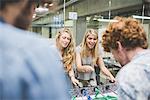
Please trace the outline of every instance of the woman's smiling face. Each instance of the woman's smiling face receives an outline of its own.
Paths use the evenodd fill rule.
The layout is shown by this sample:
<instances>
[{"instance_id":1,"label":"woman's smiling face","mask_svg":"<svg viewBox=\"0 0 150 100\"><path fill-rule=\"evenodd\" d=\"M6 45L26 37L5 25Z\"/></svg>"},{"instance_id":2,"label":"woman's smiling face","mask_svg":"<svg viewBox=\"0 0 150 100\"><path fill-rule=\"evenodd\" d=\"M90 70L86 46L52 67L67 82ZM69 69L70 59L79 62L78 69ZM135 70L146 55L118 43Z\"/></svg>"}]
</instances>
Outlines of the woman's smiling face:
<instances>
[{"instance_id":1,"label":"woman's smiling face","mask_svg":"<svg viewBox=\"0 0 150 100\"><path fill-rule=\"evenodd\" d=\"M60 35L59 39L59 43L61 47L62 48L66 48L69 44L71 40L71 38L69 34L65 32L64 32Z\"/></svg>"},{"instance_id":2,"label":"woman's smiling face","mask_svg":"<svg viewBox=\"0 0 150 100\"><path fill-rule=\"evenodd\" d=\"M95 46L98 40L96 36L93 34L89 34L86 39L86 44L89 49L93 49Z\"/></svg>"}]
</instances>

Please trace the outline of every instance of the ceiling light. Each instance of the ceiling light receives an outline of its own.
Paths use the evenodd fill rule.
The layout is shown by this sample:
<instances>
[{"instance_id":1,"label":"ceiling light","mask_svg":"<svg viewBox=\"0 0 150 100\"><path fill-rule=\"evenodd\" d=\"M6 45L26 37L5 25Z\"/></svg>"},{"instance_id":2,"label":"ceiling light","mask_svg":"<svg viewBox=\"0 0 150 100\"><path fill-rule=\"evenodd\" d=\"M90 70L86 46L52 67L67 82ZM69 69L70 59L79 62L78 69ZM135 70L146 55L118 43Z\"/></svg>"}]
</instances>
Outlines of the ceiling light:
<instances>
[{"instance_id":1,"label":"ceiling light","mask_svg":"<svg viewBox=\"0 0 150 100\"><path fill-rule=\"evenodd\" d=\"M97 19L98 21L103 22L118 22L118 20L105 19Z\"/></svg>"},{"instance_id":2,"label":"ceiling light","mask_svg":"<svg viewBox=\"0 0 150 100\"><path fill-rule=\"evenodd\" d=\"M51 4L49 4L50 7L54 5L52 2Z\"/></svg>"},{"instance_id":3,"label":"ceiling light","mask_svg":"<svg viewBox=\"0 0 150 100\"><path fill-rule=\"evenodd\" d=\"M35 18L36 16L36 14L33 14L32 18Z\"/></svg>"},{"instance_id":4,"label":"ceiling light","mask_svg":"<svg viewBox=\"0 0 150 100\"><path fill-rule=\"evenodd\" d=\"M98 19L94 17L93 20L96 21Z\"/></svg>"},{"instance_id":5,"label":"ceiling light","mask_svg":"<svg viewBox=\"0 0 150 100\"><path fill-rule=\"evenodd\" d=\"M146 16L140 16L134 15L131 17L139 19L149 19L150 21L150 17Z\"/></svg>"},{"instance_id":6,"label":"ceiling light","mask_svg":"<svg viewBox=\"0 0 150 100\"><path fill-rule=\"evenodd\" d=\"M35 9L35 13L39 15L47 13L49 10L48 8L42 7L41 6Z\"/></svg>"}]
</instances>

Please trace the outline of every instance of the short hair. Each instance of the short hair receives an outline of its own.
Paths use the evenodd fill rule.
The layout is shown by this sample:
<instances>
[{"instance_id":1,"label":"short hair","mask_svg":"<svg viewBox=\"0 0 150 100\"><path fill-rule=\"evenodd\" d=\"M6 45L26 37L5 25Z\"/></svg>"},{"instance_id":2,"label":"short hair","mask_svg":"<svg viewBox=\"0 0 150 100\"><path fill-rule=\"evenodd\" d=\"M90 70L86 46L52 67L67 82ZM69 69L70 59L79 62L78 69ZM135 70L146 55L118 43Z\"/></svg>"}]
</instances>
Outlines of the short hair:
<instances>
[{"instance_id":1,"label":"short hair","mask_svg":"<svg viewBox=\"0 0 150 100\"><path fill-rule=\"evenodd\" d=\"M117 41L119 41L120 42L122 46L126 48L126 50L130 50L136 48L136 47L140 47L144 49L147 49L148 48L148 44L146 34L144 30L144 29L139 21L133 18L129 17L130 18L120 17L116 17L118 18L114 18L118 20L118 22L114 22L109 24L106 30L103 34L102 39L102 44L104 48L104 51L110 52L110 49L117 49L118 47Z\"/></svg>"}]
</instances>

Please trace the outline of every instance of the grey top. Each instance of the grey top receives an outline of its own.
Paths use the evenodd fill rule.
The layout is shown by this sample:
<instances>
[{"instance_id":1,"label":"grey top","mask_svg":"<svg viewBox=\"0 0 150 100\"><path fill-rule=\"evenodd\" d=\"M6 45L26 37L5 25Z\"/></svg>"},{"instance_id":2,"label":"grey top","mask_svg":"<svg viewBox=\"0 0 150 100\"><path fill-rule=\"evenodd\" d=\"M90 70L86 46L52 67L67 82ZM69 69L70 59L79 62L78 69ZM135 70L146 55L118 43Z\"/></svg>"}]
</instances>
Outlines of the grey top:
<instances>
[{"instance_id":1,"label":"grey top","mask_svg":"<svg viewBox=\"0 0 150 100\"><path fill-rule=\"evenodd\" d=\"M67 82L65 80L65 75L63 71L63 66L57 59L55 53L51 48L48 41L33 33L26 31L18 29L5 23L0 22L0 100L70 100L69 98Z\"/></svg>"},{"instance_id":2,"label":"grey top","mask_svg":"<svg viewBox=\"0 0 150 100\"><path fill-rule=\"evenodd\" d=\"M95 71L91 72L86 72L82 73L84 72L80 72L76 73L78 74L78 79L85 80L95 79L95 75L96 77L95 72ZM88 56L90 57L82 58L81 57L82 62L81 60L82 65L89 65L93 67L94 69L94 65L92 61L92 56ZM81 52L81 47L79 46L77 47L76 48L76 53L80 54Z\"/></svg>"},{"instance_id":3,"label":"grey top","mask_svg":"<svg viewBox=\"0 0 150 100\"><path fill-rule=\"evenodd\" d=\"M150 100L150 52L149 50L145 50L145 51L140 52L135 56L134 56L132 60L120 70L116 77L117 81L118 81L119 87L117 93L118 91L118 96L119 100Z\"/></svg>"}]
</instances>

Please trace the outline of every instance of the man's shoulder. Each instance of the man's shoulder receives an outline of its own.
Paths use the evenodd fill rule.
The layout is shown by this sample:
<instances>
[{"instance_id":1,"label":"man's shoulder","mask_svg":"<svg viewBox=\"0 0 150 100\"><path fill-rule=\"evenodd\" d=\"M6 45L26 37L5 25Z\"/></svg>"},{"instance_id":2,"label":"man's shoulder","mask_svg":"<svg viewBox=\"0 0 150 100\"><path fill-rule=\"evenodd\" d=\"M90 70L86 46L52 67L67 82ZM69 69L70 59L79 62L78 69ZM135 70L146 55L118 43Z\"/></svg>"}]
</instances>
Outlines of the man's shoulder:
<instances>
[{"instance_id":1,"label":"man's shoulder","mask_svg":"<svg viewBox=\"0 0 150 100\"><path fill-rule=\"evenodd\" d=\"M140 64L145 65L150 65L150 50L148 49L146 50L144 50L140 52L135 56L133 58L131 61L132 61L132 64L137 64L135 65L139 64L142 65Z\"/></svg>"},{"instance_id":2,"label":"man's shoulder","mask_svg":"<svg viewBox=\"0 0 150 100\"><path fill-rule=\"evenodd\" d=\"M44 47L50 43L49 41L44 38L40 36L35 33L27 31L26 31L19 29L7 24L3 24L5 25L0 25L1 29L1 34L0 32L1 40L2 41L7 45L11 47L12 46L18 48L26 48L30 49L36 47L40 48L42 46Z\"/></svg>"},{"instance_id":3,"label":"man's shoulder","mask_svg":"<svg viewBox=\"0 0 150 100\"><path fill-rule=\"evenodd\" d=\"M28 55L29 57L30 55L30 59L37 59L48 61L44 59L51 59L52 55L54 58L54 54L50 51L52 51L50 45L50 41L47 41L49 40L44 38L40 36L39 36L35 33L30 32L18 29L18 28L13 27L9 25L3 25L5 26L0 26L0 28L2 28L0 32L0 38L1 44L0 46L2 50L3 48L3 52L9 51L7 52L10 54L11 54L15 52L17 56L18 55L22 55L22 59Z\"/></svg>"},{"instance_id":4,"label":"man's shoulder","mask_svg":"<svg viewBox=\"0 0 150 100\"><path fill-rule=\"evenodd\" d=\"M150 85L146 83L150 83L150 76L149 78L150 74L150 65L148 64L140 63L140 61L138 62L131 62L123 67L123 69L122 67L118 73L116 78L119 84L118 87L119 85L118 93L119 91L119 96L121 95L122 97L121 98L125 97L126 99L129 96L134 98L138 98L135 95L139 96L138 97L142 95L137 95L142 93L144 97L146 97L145 92L146 94L149 90ZM147 88L144 87L146 86Z\"/></svg>"},{"instance_id":5,"label":"man's shoulder","mask_svg":"<svg viewBox=\"0 0 150 100\"><path fill-rule=\"evenodd\" d=\"M134 63L136 62L131 62L126 65L122 68L120 70L117 74L116 79L122 83L124 82L128 82L128 84L130 80L130 83L134 83L136 80L137 84L138 84L144 80L145 80L146 76L144 75L148 74L145 72L148 71L149 73L150 69L150 64L140 63L140 61L138 62Z\"/></svg>"}]
</instances>

